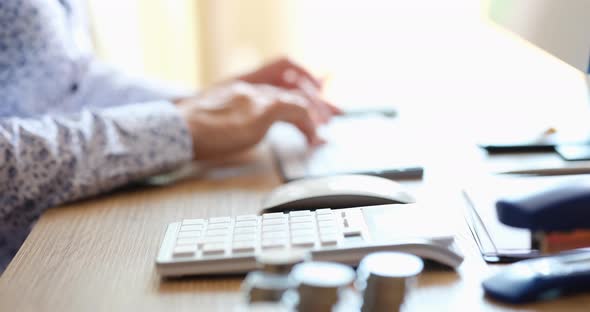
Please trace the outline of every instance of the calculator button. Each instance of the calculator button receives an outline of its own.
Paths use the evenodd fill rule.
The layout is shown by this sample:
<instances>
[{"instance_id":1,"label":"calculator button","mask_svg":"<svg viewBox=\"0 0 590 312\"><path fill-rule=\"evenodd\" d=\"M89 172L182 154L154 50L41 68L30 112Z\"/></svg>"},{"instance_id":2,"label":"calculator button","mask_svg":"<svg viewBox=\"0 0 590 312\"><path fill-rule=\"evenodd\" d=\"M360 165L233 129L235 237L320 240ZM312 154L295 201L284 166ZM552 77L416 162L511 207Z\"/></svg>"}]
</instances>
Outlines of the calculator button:
<instances>
[{"instance_id":1,"label":"calculator button","mask_svg":"<svg viewBox=\"0 0 590 312\"><path fill-rule=\"evenodd\" d=\"M281 212L277 212L275 213L267 213L263 214L263 219L269 219L280 218L284 218L286 215Z\"/></svg>"},{"instance_id":2,"label":"calculator button","mask_svg":"<svg viewBox=\"0 0 590 312\"><path fill-rule=\"evenodd\" d=\"M269 232L282 231L287 229L287 228L286 224L282 225L275 225L263 226L262 231L265 232Z\"/></svg>"},{"instance_id":3,"label":"calculator button","mask_svg":"<svg viewBox=\"0 0 590 312\"><path fill-rule=\"evenodd\" d=\"M216 243L212 243L210 244L205 244L203 247L203 255L215 255L224 254L225 252L225 244Z\"/></svg>"},{"instance_id":4,"label":"calculator button","mask_svg":"<svg viewBox=\"0 0 590 312\"><path fill-rule=\"evenodd\" d=\"M210 218L209 220L209 224L216 223L227 223L231 222L231 218L229 217L217 217L215 218Z\"/></svg>"},{"instance_id":5,"label":"calculator button","mask_svg":"<svg viewBox=\"0 0 590 312\"><path fill-rule=\"evenodd\" d=\"M300 237L293 237L291 241L292 243L292 245L300 247L310 247L314 246L315 242L315 237L313 236L302 236Z\"/></svg>"},{"instance_id":6,"label":"calculator button","mask_svg":"<svg viewBox=\"0 0 590 312\"><path fill-rule=\"evenodd\" d=\"M213 230L207 230L206 236L224 236L229 234L229 231L226 229L215 229Z\"/></svg>"},{"instance_id":7,"label":"calculator button","mask_svg":"<svg viewBox=\"0 0 590 312\"><path fill-rule=\"evenodd\" d=\"M180 231L177 237L180 238L197 237L201 236L202 231L182 231L181 233Z\"/></svg>"},{"instance_id":8,"label":"calculator button","mask_svg":"<svg viewBox=\"0 0 590 312\"><path fill-rule=\"evenodd\" d=\"M220 229L228 229L230 225L229 223L215 223L213 224L209 224L207 228L208 232L209 230Z\"/></svg>"},{"instance_id":9,"label":"calculator button","mask_svg":"<svg viewBox=\"0 0 590 312\"><path fill-rule=\"evenodd\" d=\"M336 234L338 233L338 229L334 226L330 226L332 227L320 227L319 232L322 234Z\"/></svg>"},{"instance_id":10,"label":"calculator button","mask_svg":"<svg viewBox=\"0 0 590 312\"><path fill-rule=\"evenodd\" d=\"M240 221L236 222L234 226L235 228L246 227L253 227L257 226L257 221L255 220L253 221Z\"/></svg>"},{"instance_id":11,"label":"calculator button","mask_svg":"<svg viewBox=\"0 0 590 312\"><path fill-rule=\"evenodd\" d=\"M262 247L263 249L282 248L286 247L287 243L287 241L283 239L273 239L269 240L264 240L262 243Z\"/></svg>"},{"instance_id":12,"label":"calculator button","mask_svg":"<svg viewBox=\"0 0 590 312\"><path fill-rule=\"evenodd\" d=\"M203 219L185 219L182 221L182 225L201 225L205 224L205 220Z\"/></svg>"},{"instance_id":13,"label":"calculator button","mask_svg":"<svg viewBox=\"0 0 590 312\"><path fill-rule=\"evenodd\" d=\"M356 236L360 236L361 234L361 230L360 228L350 227L348 228L343 229L343 235L346 237Z\"/></svg>"},{"instance_id":14,"label":"calculator button","mask_svg":"<svg viewBox=\"0 0 590 312\"><path fill-rule=\"evenodd\" d=\"M291 228L292 230L305 229L310 229L314 228L314 224L312 223L294 223L296 224L291 224Z\"/></svg>"},{"instance_id":15,"label":"calculator button","mask_svg":"<svg viewBox=\"0 0 590 312\"><path fill-rule=\"evenodd\" d=\"M176 243L176 245L197 245L198 241L198 238L196 237L191 237L187 238L179 238Z\"/></svg>"},{"instance_id":16,"label":"calculator button","mask_svg":"<svg viewBox=\"0 0 590 312\"><path fill-rule=\"evenodd\" d=\"M255 250L255 243L251 241L245 241L243 242L234 242L233 246L232 247L232 251L237 253L250 252L254 252Z\"/></svg>"},{"instance_id":17,"label":"calculator button","mask_svg":"<svg viewBox=\"0 0 590 312\"><path fill-rule=\"evenodd\" d=\"M338 236L334 235L323 235L320 237L320 241L323 247L324 246L333 246L337 244L338 240Z\"/></svg>"},{"instance_id":18,"label":"calculator button","mask_svg":"<svg viewBox=\"0 0 590 312\"><path fill-rule=\"evenodd\" d=\"M309 236L315 235L315 230L311 229L298 229L300 230L295 230L291 231L291 235L292 237Z\"/></svg>"},{"instance_id":19,"label":"calculator button","mask_svg":"<svg viewBox=\"0 0 590 312\"><path fill-rule=\"evenodd\" d=\"M234 235L237 234L251 233L255 233L257 232L257 228L255 227L242 227L238 228L235 228L234 231Z\"/></svg>"},{"instance_id":20,"label":"calculator button","mask_svg":"<svg viewBox=\"0 0 590 312\"><path fill-rule=\"evenodd\" d=\"M297 217L292 217L290 218L290 222L291 224L296 223L309 223L313 222L313 217L311 216L301 216Z\"/></svg>"},{"instance_id":21,"label":"calculator button","mask_svg":"<svg viewBox=\"0 0 590 312\"><path fill-rule=\"evenodd\" d=\"M276 218L274 219L267 219L263 220L263 226L269 225L284 224L286 223L286 219L284 218Z\"/></svg>"},{"instance_id":22,"label":"calculator button","mask_svg":"<svg viewBox=\"0 0 590 312\"><path fill-rule=\"evenodd\" d=\"M310 216L312 215L311 211L307 210L302 210L300 211L291 211L289 214L290 217L305 216Z\"/></svg>"},{"instance_id":23,"label":"calculator button","mask_svg":"<svg viewBox=\"0 0 590 312\"><path fill-rule=\"evenodd\" d=\"M184 245L182 246L178 246L174 248L173 252L173 256L176 257L187 257L194 256L197 250L197 246L195 245Z\"/></svg>"},{"instance_id":24,"label":"calculator button","mask_svg":"<svg viewBox=\"0 0 590 312\"><path fill-rule=\"evenodd\" d=\"M323 208L325 209L321 209L315 210L316 214L318 215L331 214L332 212L332 210L328 208Z\"/></svg>"},{"instance_id":25,"label":"calculator button","mask_svg":"<svg viewBox=\"0 0 590 312\"><path fill-rule=\"evenodd\" d=\"M320 221L319 220L318 225L320 228L320 229L322 228L333 227L335 226L335 222L333 221Z\"/></svg>"},{"instance_id":26,"label":"calculator button","mask_svg":"<svg viewBox=\"0 0 590 312\"><path fill-rule=\"evenodd\" d=\"M334 218L331 213L328 214L317 215L317 217L316 217L318 221L327 221L334 220Z\"/></svg>"},{"instance_id":27,"label":"calculator button","mask_svg":"<svg viewBox=\"0 0 590 312\"><path fill-rule=\"evenodd\" d=\"M234 241L252 241L256 240L257 236L254 234L246 234L248 233L243 234L239 233L241 234L235 234L233 238Z\"/></svg>"},{"instance_id":28,"label":"calculator button","mask_svg":"<svg viewBox=\"0 0 590 312\"><path fill-rule=\"evenodd\" d=\"M236 217L236 221L256 221L258 217L255 215L241 215Z\"/></svg>"},{"instance_id":29,"label":"calculator button","mask_svg":"<svg viewBox=\"0 0 590 312\"><path fill-rule=\"evenodd\" d=\"M203 230L204 226L202 225L183 225L180 227L180 231L198 231Z\"/></svg>"},{"instance_id":30,"label":"calculator button","mask_svg":"<svg viewBox=\"0 0 590 312\"><path fill-rule=\"evenodd\" d=\"M228 240L228 237L226 236L210 236L202 238L201 242L204 244L211 243L217 243L224 242Z\"/></svg>"},{"instance_id":31,"label":"calculator button","mask_svg":"<svg viewBox=\"0 0 590 312\"><path fill-rule=\"evenodd\" d=\"M285 231L268 232L264 232L262 235L263 239L281 238L285 238L288 237L288 233L285 229Z\"/></svg>"}]
</instances>

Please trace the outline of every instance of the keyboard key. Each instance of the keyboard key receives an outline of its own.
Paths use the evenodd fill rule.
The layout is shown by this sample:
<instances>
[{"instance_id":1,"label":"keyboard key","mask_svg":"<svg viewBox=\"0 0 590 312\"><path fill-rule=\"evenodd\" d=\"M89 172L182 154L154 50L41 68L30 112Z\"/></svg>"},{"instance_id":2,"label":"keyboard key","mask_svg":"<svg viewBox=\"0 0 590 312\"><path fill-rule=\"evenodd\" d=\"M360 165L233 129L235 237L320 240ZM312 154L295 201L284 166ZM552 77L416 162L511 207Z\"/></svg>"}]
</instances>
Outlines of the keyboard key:
<instances>
[{"instance_id":1,"label":"keyboard key","mask_svg":"<svg viewBox=\"0 0 590 312\"><path fill-rule=\"evenodd\" d=\"M209 244L205 244L203 247L203 255L220 255L225 253L225 249L226 245L224 244L216 243L213 243Z\"/></svg>"},{"instance_id":2,"label":"keyboard key","mask_svg":"<svg viewBox=\"0 0 590 312\"><path fill-rule=\"evenodd\" d=\"M241 235L236 235L233 237L233 241L235 242L242 241L256 241L257 237L256 235L246 234L239 234Z\"/></svg>"},{"instance_id":3,"label":"keyboard key","mask_svg":"<svg viewBox=\"0 0 590 312\"><path fill-rule=\"evenodd\" d=\"M314 224L312 223L294 223L296 224L291 224L291 228L292 230L303 229L312 229L314 228Z\"/></svg>"},{"instance_id":4,"label":"keyboard key","mask_svg":"<svg viewBox=\"0 0 590 312\"><path fill-rule=\"evenodd\" d=\"M197 245L198 241L198 238L196 237L190 237L188 238L179 238L176 243L177 246L182 245Z\"/></svg>"},{"instance_id":5,"label":"keyboard key","mask_svg":"<svg viewBox=\"0 0 590 312\"><path fill-rule=\"evenodd\" d=\"M236 217L236 221L257 221L258 217L255 215L241 215Z\"/></svg>"},{"instance_id":6,"label":"keyboard key","mask_svg":"<svg viewBox=\"0 0 590 312\"><path fill-rule=\"evenodd\" d=\"M315 243L315 237L313 236L303 236L299 237L293 237L291 240L291 242L293 246L304 247L313 247Z\"/></svg>"},{"instance_id":7,"label":"keyboard key","mask_svg":"<svg viewBox=\"0 0 590 312\"><path fill-rule=\"evenodd\" d=\"M262 231L265 232L271 232L282 231L287 230L287 228L286 224L282 224L284 225L275 225L263 226Z\"/></svg>"},{"instance_id":8,"label":"keyboard key","mask_svg":"<svg viewBox=\"0 0 590 312\"><path fill-rule=\"evenodd\" d=\"M210 218L209 220L209 224L218 223L227 223L231 222L231 218L229 217L216 217L214 218Z\"/></svg>"},{"instance_id":9,"label":"keyboard key","mask_svg":"<svg viewBox=\"0 0 590 312\"><path fill-rule=\"evenodd\" d=\"M327 221L334 220L334 218L332 214L330 213L328 214L317 215L317 217L316 217L318 221Z\"/></svg>"},{"instance_id":10,"label":"keyboard key","mask_svg":"<svg viewBox=\"0 0 590 312\"><path fill-rule=\"evenodd\" d=\"M180 227L180 231L198 231L203 230L204 226L205 225L183 225Z\"/></svg>"},{"instance_id":11,"label":"keyboard key","mask_svg":"<svg viewBox=\"0 0 590 312\"><path fill-rule=\"evenodd\" d=\"M181 233L180 231L177 237L180 238L198 237L200 237L202 232L200 231L182 231Z\"/></svg>"},{"instance_id":12,"label":"keyboard key","mask_svg":"<svg viewBox=\"0 0 590 312\"><path fill-rule=\"evenodd\" d=\"M234 231L234 235L239 234L251 233L255 233L257 232L257 228L255 227L241 227L239 228L235 228Z\"/></svg>"},{"instance_id":13,"label":"keyboard key","mask_svg":"<svg viewBox=\"0 0 590 312\"><path fill-rule=\"evenodd\" d=\"M205 220L203 219L185 219L182 221L182 225L203 225L205 224Z\"/></svg>"},{"instance_id":14,"label":"keyboard key","mask_svg":"<svg viewBox=\"0 0 590 312\"><path fill-rule=\"evenodd\" d=\"M243 242L234 242L232 247L232 251L235 253L255 252L256 243L252 241L245 241Z\"/></svg>"},{"instance_id":15,"label":"keyboard key","mask_svg":"<svg viewBox=\"0 0 590 312\"><path fill-rule=\"evenodd\" d=\"M253 227L257 226L257 221L255 220L253 221L240 221L236 222L234 226L235 228L246 227Z\"/></svg>"},{"instance_id":16,"label":"keyboard key","mask_svg":"<svg viewBox=\"0 0 590 312\"><path fill-rule=\"evenodd\" d=\"M227 229L215 229L213 230L207 230L206 236L222 236L229 235L229 230Z\"/></svg>"},{"instance_id":17,"label":"keyboard key","mask_svg":"<svg viewBox=\"0 0 590 312\"><path fill-rule=\"evenodd\" d=\"M284 218L287 216L283 213L281 212L277 212L275 213L266 213L262 215L263 217L263 219L269 219L280 218Z\"/></svg>"},{"instance_id":18,"label":"keyboard key","mask_svg":"<svg viewBox=\"0 0 590 312\"><path fill-rule=\"evenodd\" d=\"M173 252L173 256L176 257L189 257L194 256L197 250L197 246L195 245L184 245L182 246L178 246L174 248Z\"/></svg>"},{"instance_id":19,"label":"keyboard key","mask_svg":"<svg viewBox=\"0 0 590 312\"><path fill-rule=\"evenodd\" d=\"M213 224L209 224L207 228L208 232L209 230L220 229L228 229L230 227L230 223L215 223Z\"/></svg>"},{"instance_id":20,"label":"keyboard key","mask_svg":"<svg viewBox=\"0 0 590 312\"><path fill-rule=\"evenodd\" d=\"M325 209L321 209L315 210L316 214L319 215L331 214L332 212L332 210L328 208L323 208Z\"/></svg>"},{"instance_id":21,"label":"keyboard key","mask_svg":"<svg viewBox=\"0 0 590 312\"><path fill-rule=\"evenodd\" d=\"M309 223L313 222L313 217L311 216L301 216L297 217L292 217L290 218L290 222L291 224L296 223Z\"/></svg>"},{"instance_id":22,"label":"keyboard key","mask_svg":"<svg viewBox=\"0 0 590 312\"><path fill-rule=\"evenodd\" d=\"M263 226L269 225L284 224L287 222L286 218L277 218L273 219L267 219L263 220Z\"/></svg>"},{"instance_id":23,"label":"keyboard key","mask_svg":"<svg viewBox=\"0 0 590 312\"><path fill-rule=\"evenodd\" d=\"M289 214L290 217L305 216L310 216L312 215L311 211L307 210L301 210L299 211L291 211Z\"/></svg>"}]
</instances>

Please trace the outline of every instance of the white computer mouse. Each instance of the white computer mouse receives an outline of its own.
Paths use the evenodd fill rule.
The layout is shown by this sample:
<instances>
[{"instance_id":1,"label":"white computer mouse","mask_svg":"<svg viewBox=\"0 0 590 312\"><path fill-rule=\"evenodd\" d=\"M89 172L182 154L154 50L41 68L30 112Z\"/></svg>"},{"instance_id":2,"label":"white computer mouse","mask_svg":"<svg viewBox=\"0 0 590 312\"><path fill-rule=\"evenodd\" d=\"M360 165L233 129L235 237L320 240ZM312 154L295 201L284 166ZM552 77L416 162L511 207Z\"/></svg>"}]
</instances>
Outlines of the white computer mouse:
<instances>
[{"instance_id":1,"label":"white computer mouse","mask_svg":"<svg viewBox=\"0 0 590 312\"><path fill-rule=\"evenodd\" d=\"M334 209L397 203L412 203L416 200L397 182L381 177L366 175L337 175L324 177L310 178L293 181L280 186L270 193L262 202L262 213L298 210L311 210L323 208L330 208Z\"/></svg>"}]
</instances>

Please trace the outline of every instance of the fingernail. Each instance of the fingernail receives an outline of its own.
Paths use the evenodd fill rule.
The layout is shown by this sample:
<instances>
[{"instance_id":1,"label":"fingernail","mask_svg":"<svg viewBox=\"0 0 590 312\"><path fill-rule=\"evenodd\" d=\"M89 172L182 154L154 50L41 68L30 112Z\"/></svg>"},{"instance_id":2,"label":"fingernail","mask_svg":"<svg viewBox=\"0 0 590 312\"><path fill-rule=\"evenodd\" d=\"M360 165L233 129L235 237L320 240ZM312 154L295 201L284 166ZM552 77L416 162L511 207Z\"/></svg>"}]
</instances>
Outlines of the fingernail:
<instances>
[{"instance_id":1,"label":"fingernail","mask_svg":"<svg viewBox=\"0 0 590 312\"><path fill-rule=\"evenodd\" d=\"M313 146L317 146L322 145L326 143L326 140L318 136L317 136L313 138L312 143L311 145Z\"/></svg>"}]
</instances>

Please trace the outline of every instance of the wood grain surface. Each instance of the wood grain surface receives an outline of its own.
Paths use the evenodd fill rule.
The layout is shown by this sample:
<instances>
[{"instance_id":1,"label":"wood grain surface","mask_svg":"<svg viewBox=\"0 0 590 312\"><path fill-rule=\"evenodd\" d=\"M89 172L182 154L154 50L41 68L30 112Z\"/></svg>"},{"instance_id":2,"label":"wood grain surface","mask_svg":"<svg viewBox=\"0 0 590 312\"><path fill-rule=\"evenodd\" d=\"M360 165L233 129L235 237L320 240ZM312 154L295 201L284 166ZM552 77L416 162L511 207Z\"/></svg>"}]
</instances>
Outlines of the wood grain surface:
<instances>
[{"instance_id":1,"label":"wood grain surface","mask_svg":"<svg viewBox=\"0 0 590 312\"><path fill-rule=\"evenodd\" d=\"M167 185L136 187L100 197L49 210L39 221L16 257L0 279L0 310L5 311L231 311L242 299L239 289L242 276L224 277L190 278L178 280L161 280L156 273L154 260L164 234L166 224L184 218L201 218L257 212L262 196L280 183L264 146L252 153L244 165L205 169L198 176ZM404 183L421 198L438 209L446 209L448 218L444 222L451 222L457 230L457 242L467 259L458 272L440 271L427 271L418 278L418 286L407 298L405 311L495 311L514 310L559 311L568 310L587 311L590 303L590 295L579 295L544 303L524 306L506 306L484 298L480 285L481 280L499 267L486 265L482 260L462 220L459 198L431 176L426 176L424 182Z\"/></svg>"}]
</instances>

